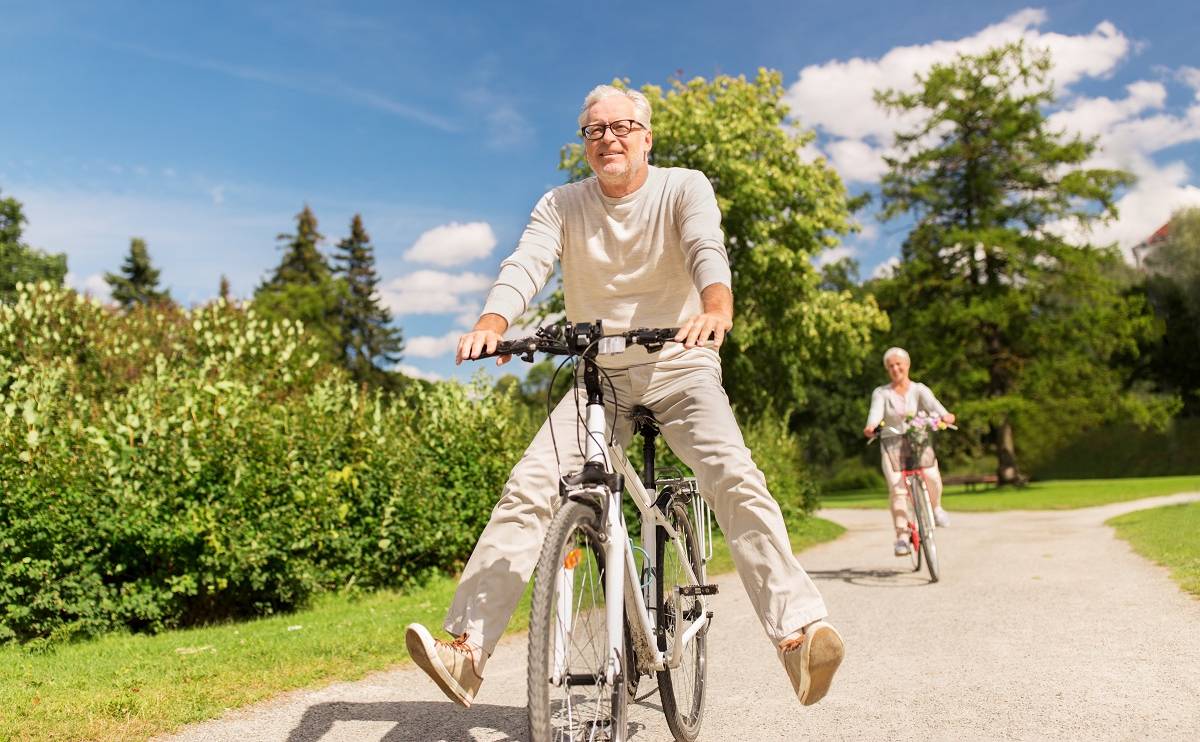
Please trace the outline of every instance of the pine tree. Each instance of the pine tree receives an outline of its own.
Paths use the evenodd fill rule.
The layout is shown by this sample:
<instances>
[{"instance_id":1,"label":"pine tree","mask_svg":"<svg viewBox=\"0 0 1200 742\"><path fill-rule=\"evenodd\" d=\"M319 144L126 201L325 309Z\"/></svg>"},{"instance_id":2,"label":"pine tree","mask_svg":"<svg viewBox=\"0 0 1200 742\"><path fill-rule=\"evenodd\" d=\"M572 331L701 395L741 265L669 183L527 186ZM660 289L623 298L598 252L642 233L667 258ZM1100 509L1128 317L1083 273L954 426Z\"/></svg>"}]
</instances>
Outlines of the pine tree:
<instances>
[{"instance_id":1,"label":"pine tree","mask_svg":"<svg viewBox=\"0 0 1200 742\"><path fill-rule=\"evenodd\" d=\"M112 287L111 296L124 308L129 308L136 304L153 304L172 301L168 291L159 289L160 269L153 268L145 240L141 238L132 238L129 253L126 257L119 274L105 273L105 281Z\"/></svg>"},{"instance_id":2,"label":"pine tree","mask_svg":"<svg viewBox=\"0 0 1200 742\"><path fill-rule=\"evenodd\" d=\"M391 326L391 312L379 303L376 291L379 279L375 269L374 251L360 215L356 214L352 220L349 236L338 243L335 259L338 265L337 271L346 283L348 289L341 307L342 361L357 381L379 383L389 378L377 363L393 364L400 360L403 344L401 329Z\"/></svg>"},{"instance_id":3,"label":"pine tree","mask_svg":"<svg viewBox=\"0 0 1200 742\"><path fill-rule=\"evenodd\" d=\"M26 222L21 203L12 198L0 199L0 301L12 301L15 297L16 283L29 283L48 281L56 285L61 285L67 271L66 254L49 254L31 247L21 241L23 226Z\"/></svg>"},{"instance_id":4,"label":"pine tree","mask_svg":"<svg viewBox=\"0 0 1200 742\"><path fill-rule=\"evenodd\" d=\"M277 286L288 284L305 285L319 285L330 279L331 275L330 267L317 246L325 237L319 233L317 219L309 206L305 205L297 217L297 231L294 235L282 233L276 238L285 244L285 253L269 284Z\"/></svg>"},{"instance_id":5,"label":"pine tree","mask_svg":"<svg viewBox=\"0 0 1200 742\"><path fill-rule=\"evenodd\" d=\"M219 298L223 300L228 304L232 302L232 297L230 283L226 275L222 274L220 277L219 288Z\"/></svg>"},{"instance_id":6,"label":"pine tree","mask_svg":"<svg viewBox=\"0 0 1200 742\"><path fill-rule=\"evenodd\" d=\"M284 254L272 277L262 284L254 294L255 310L268 319L288 319L302 321L308 333L320 339L327 359L336 361L342 357L340 310L346 291L344 282L336 279L318 245L325 238L318 232L318 220L306 204L296 218L297 224L296 234L279 234L278 239L283 245Z\"/></svg>"},{"instance_id":7,"label":"pine tree","mask_svg":"<svg viewBox=\"0 0 1200 742\"><path fill-rule=\"evenodd\" d=\"M891 168L882 180L883 217L909 215L916 221L904 243L897 275L879 287L879 298L893 319L893 343L905 345L914 357L914 377L931 379L941 397L979 429L989 428L1001 483L1019 482L1018 450L1047 452L1069 431L1100 424L1117 415L1149 417L1148 403L1127 391L1119 359L1137 352L1137 341L1153 331L1144 301L1127 295L1114 277L1120 261L1113 249L1070 245L1055 231L1056 224L1086 224L1115 215L1115 191L1132 180L1125 172L1083 168L1096 143L1052 130L1042 110L1054 97L1046 80L1051 64L1048 54L1030 51L1018 43L932 67L915 92L880 91L876 99L891 111L920 118L914 129L896 135L897 156L885 159Z\"/></svg>"}]
</instances>

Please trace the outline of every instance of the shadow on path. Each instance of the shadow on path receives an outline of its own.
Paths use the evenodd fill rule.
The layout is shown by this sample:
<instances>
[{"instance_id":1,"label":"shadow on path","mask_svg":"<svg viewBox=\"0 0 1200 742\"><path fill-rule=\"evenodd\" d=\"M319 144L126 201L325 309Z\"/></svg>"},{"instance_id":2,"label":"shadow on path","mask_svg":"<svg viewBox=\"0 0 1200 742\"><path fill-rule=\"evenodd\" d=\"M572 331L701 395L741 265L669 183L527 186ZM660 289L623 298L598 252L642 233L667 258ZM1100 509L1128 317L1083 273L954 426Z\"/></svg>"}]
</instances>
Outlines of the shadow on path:
<instances>
[{"instance_id":1,"label":"shadow on path","mask_svg":"<svg viewBox=\"0 0 1200 742\"><path fill-rule=\"evenodd\" d=\"M472 730L477 730L494 741L496 732L504 735L502 742L512 742L529 739L527 709L523 706L475 705L468 709L449 702L382 702L366 703L332 702L311 706L305 712L298 725L288 735L287 742L319 742L333 729L335 722L390 722L396 725L381 738L382 742L433 742L471 740L477 738ZM630 720L627 735L632 738L645 729L644 724ZM637 704L660 708L644 702Z\"/></svg>"},{"instance_id":2,"label":"shadow on path","mask_svg":"<svg viewBox=\"0 0 1200 742\"><path fill-rule=\"evenodd\" d=\"M911 587L931 584L925 571L915 573L911 568L901 569L866 569L844 568L839 570L817 570L807 571L808 576L815 580L838 580L858 586L888 588Z\"/></svg>"},{"instance_id":3,"label":"shadow on path","mask_svg":"<svg viewBox=\"0 0 1200 742\"><path fill-rule=\"evenodd\" d=\"M527 715L525 707L490 705L476 705L468 709L449 702L385 702L365 703L331 702L312 706L307 709L296 728L292 730L287 738L288 742L319 742L333 727L336 722L362 721L377 722L394 722L396 726L380 739L390 742L439 742L443 740L470 740L475 738L471 729L490 730L504 734L506 740L522 740L528 737Z\"/></svg>"}]
</instances>

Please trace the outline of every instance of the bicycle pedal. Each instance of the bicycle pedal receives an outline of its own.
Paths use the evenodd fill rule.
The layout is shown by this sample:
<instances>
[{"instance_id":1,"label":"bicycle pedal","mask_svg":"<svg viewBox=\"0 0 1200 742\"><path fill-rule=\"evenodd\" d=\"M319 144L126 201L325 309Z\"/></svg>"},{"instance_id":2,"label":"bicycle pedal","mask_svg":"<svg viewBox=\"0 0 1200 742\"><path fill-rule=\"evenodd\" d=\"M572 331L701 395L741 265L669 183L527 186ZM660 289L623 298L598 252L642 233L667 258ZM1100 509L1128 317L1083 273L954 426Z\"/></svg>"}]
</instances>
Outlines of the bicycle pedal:
<instances>
[{"instance_id":1,"label":"bicycle pedal","mask_svg":"<svg viewBox=\"0 0 1200 742\"><path fill-rule=\"evenodd\" d=\"M678 588L680 595L692 597L718 594L718 586L715 584L706 584L704 585L693 585L681 586Z\"/></svg>"}]
</instances>

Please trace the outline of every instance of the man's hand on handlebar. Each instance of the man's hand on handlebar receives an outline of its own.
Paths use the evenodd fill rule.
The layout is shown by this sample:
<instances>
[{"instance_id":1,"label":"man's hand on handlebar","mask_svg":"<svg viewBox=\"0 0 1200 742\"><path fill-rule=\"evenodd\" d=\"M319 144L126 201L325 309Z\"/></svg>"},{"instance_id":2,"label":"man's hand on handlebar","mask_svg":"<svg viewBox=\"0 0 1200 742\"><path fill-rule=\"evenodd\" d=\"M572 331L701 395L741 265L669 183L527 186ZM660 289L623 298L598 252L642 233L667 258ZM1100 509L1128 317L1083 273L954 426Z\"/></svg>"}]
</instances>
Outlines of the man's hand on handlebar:
<instances>
[{"instance_id":1,"label":"man's hand on handlebar","mask_svg":"<svg viewBox=\"0 0 1200 742\"><path fill-rule=\"evenodd\" d=\"M458 345L456 355L456 365L460 365L463 360L475 360L485 353L489 354L495 351L498 343L503 340L503 333L508 329L508 321L499 315L493 314L486 314L480 317L472 331L461 336ZM503 365L512 359L511 355L497 356L497 365Z\"/></svg>"},{"instance_id":2,"label":"man's hand on handlebar","mask_svg":"<svg viewBox=\"0 0 1200 742\"><path fill-rule=\"evenodd\" d=\"M693 317L683 324L673 339L678 342L683 342L686 348L703 347L712 347L719 350L726 334L732 326L732 319L720 312L704 312Z\"/></svg>"}]
</instances>

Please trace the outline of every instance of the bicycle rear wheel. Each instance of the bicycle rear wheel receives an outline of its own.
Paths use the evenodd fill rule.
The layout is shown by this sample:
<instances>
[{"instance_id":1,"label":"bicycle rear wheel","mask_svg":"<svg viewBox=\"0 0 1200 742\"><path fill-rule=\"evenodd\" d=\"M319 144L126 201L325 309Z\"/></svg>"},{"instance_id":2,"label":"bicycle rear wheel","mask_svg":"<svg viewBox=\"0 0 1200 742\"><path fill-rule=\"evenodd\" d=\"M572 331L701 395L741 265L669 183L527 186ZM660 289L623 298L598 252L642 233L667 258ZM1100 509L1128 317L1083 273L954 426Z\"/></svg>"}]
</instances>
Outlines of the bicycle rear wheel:
<instances>
[{"instance_id":1,"label":"bicycle rear wheel","mask_svg":"<svg viewBox=\"0 0 1200 742\"><path fill-rule=\"evenodd\" d=\"M619 671L611 684L604 679L611 662L608 655L607 604L604 588L605 570L604 552L599 537L602 529L598 512L590 505L568 501L554 517L548 529L537 568L529 632L528 685L529 720L532 739L559 742L582 739L624 742L627 732L624 662L615 663Z\"/></svg>"},{"instance_id":2,"label":"bicycle rear wheel","mask_svg":"<svg viewBox=\"0 0 1200 742\"><path fill-rule=\"evenodd\" d=\"M699 584L704 584L705 576L703 559L696 534L685 505L677 500L666 514L676 533L675 539L668 538L665 528L657 527L656 568L656 613L659 630L658 639L659 649L669 654L674 644L677 631L683 631L700 617L703 607L699 596L676 596L676 589L694 584L688 576L683 559L688 560ZM695 634L685 648L679 666L658 672L658 683L663 712L675 740L691 742L697 738L702 720L706 681L706 627ZM680 546L685 556L681 557Z\"/></svg>"},{"instance_id":3,"label":"bicycle rear wheel","mask_svg":"<svg viewBox=\"0 0 1200 742\"><path fill-rule=\"evenodd\" d=\"M934 525L931 505L923 479L917 476L913 493L914 507L916 512L920 544L930 576L932 582L937 582L940 577L940 568L934 533Z\"/></svg>"}]
</instances>

